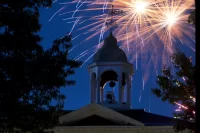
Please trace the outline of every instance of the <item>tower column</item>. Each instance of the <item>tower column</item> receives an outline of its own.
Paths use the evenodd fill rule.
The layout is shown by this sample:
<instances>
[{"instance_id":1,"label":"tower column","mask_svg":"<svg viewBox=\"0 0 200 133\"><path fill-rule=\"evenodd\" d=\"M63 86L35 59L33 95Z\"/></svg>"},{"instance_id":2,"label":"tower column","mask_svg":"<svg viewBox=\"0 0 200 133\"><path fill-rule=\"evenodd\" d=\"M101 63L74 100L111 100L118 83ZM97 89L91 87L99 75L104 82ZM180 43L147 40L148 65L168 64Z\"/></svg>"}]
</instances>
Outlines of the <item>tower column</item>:
<instances>
[{"instance_id":1,"label":"tower column","mask_svg":"<svg viewBox=\"0 0 200 133\"><path fill-rule=\"evenodd\" d=\"M93 92L94 94L93 85L93 80L91 78L90 82L90 86L91 98L90 96L91 100L90 98L91 101L89 102L94 103L94 99Z\"/></svg>"},{"instance_id":2,"label":"tower column","mask_svg":"<svg viewBox=\"0 0 200 133\"><path fill-rule=\"evenodd\" d=\"M121 93L121 98L122 104L124 101L124 89L125 91L124 86L122 86Z\"/></svg>"},{"instance_id":3,"label":"tower column","mask_svg":"<svg viewBox=\"0 0 200 133\"><path fill-rule=\"evenodd\" d=\"M90 88L91 94L91 103L95 103L96 101L96 94L95 96L96 92L96 79L91 79L90 82L90 86L91 90Z\"/></svg>"},{"instance_id":4,"label":"tower column","mask_svg":"<svg viewBox=\"0 0 200 133\"><path fill-rule=\"evenodd\" d=\"M118 89L119 95L118 93L119 98L118 96L118 102L121 103L122 103L122 76L120 75L118 75Z\"/></svg>"},{"instance_id":5,"label":"tower column","mask_svg":"<svg viewBox=\"0 0 200 133\"><path fill-rule=\"evenodd\" d=\"M127 83L127 103L130 107L131 105L131 94L132 96L131 91L131 79L130 78L132 77L129 77Z\"/></svg>"},{"instance_id":6,"label":"tower column","mask_svg":"<svg viewBox=\"0 0 200 133\"><path fill-rule=\"evenodd\" d=\"M101 101L99 102L103 102L104 100L104 91L103 87L100 88L101 94Z\"/></svg>"},{"instance_id":7,"label":"tower column","mask_svg":"<svg viewBox=\"0 0 200 133\"><path fill-rule=\"evenodd\" d=\"M97 97L96 95L97 101L95 102L100 103L100 80L99 76L96 80L96 88L97 94L96 92Z\"/></svg>"}]
</instances>

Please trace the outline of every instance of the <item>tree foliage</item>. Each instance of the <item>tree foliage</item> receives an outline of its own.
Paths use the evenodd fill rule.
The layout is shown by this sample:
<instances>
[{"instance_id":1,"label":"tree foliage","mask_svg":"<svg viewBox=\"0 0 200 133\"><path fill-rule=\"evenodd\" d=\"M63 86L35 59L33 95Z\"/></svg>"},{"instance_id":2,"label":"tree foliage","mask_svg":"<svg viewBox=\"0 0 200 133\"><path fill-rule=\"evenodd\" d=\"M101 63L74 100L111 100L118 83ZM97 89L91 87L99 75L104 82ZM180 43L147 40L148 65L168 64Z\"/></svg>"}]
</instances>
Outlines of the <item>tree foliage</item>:
<instances>
[{"instance_id":1,"label":"tree foliage","mask_svg":"<svg viewBox=\"0 0 200 133\"><path fill-rule=\"evenodd\" d=\"M180 119L180 120L175 126L176 131L181 131L187 129L194 131L196 122L195 121L195 116L194 112L196 109L195 102L193 98L196 98L196 88L195 71L196 73L195 65L192 64L191 59L191 58L186 57L186 56L183 52L177 51L177 52L173 54L171 58L172 58L173 64L175 68L175 74L173 74L170 67L163 67L161 75L157 76L158 79L157 82L159 86L158 88L153 88L152 91L156 96L161 98L164 101L168 101L172 104L179 103L182 105L187 107L189 109L183 108L182 112L174 113L176 117Z\"/></svg>"},{"instance_id":2,"label":"tree foliage","mask_svg":"<svg viewBox=\"0 0 200 133\"><path fill-rule=\"evenodd\" d=\"M45 51L40 45L42 39L38 34L41 26L39 23L39 14L38 9L41 7L47 7L51 6L51 0L1 0L0 3L0 87L0 132L26 132L28 131L37 133L41 132L45 132L45 130L53 128L58 122L59 113L63 106L65 97L61 92L59 88L63 86L74 85L76 81L68 79L68 76L75 74L75 69L81 65L81 62L75 61L69 58L68 51L72 45L70 42L72 36L66 36L62 39L55 40L51 48ZM53 99L58 103L54 106L50 104Z\"/></svg>"},{"instance_id":3,"label":"tree foliage","mask_svg":"<svg viewBox=\"0 0 200 133\"><path fill-rule=\"evenodd\" d=\"M189 16L188 19L188 23L195 25L196 23L196 10L193 10Z\"/></svg>"}]
</instances>

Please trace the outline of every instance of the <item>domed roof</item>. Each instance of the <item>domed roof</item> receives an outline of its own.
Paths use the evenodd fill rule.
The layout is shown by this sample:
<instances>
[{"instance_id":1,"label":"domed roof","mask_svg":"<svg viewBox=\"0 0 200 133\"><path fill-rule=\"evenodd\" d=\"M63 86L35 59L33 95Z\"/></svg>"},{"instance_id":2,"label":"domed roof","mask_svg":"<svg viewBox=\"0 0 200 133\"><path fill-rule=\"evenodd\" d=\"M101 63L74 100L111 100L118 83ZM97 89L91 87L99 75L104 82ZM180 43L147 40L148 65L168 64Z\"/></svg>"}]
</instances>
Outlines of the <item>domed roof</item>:
<instances>
[{"instance_id":1,"label":"domed roof","mask_svg":"<svg viewBox=\"0 0 200 133\"><path fill-rule=\"evenodd\" d=\"M112 35L112 31L109 36L104 40L104 44L97 52L94 56L93 58L93 62L114 62L118 61L127 62L127 58L126 55L123 50L119 48L117 44L117 39Z\"/></svg>"}]
</instances>

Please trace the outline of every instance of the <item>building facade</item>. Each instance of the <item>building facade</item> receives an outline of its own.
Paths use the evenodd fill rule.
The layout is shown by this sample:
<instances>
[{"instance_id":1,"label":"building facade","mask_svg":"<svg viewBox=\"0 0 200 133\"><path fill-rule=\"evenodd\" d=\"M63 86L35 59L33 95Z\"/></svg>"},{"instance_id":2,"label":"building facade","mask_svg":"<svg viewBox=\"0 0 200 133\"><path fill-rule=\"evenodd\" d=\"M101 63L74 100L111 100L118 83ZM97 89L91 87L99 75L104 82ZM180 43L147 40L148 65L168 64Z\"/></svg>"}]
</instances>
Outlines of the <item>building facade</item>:
<instances>
[{"instance_id":1,"label":"building facade","mask_svg":"<svg viewBox=\"0 0 200 133\"><path fill-rule=\"evenodd\" d=\"M59 118L60 124L54 129L55 133L175 133L173 127L176 122L176 119L171 118L150 113L146 112L143 110L133 109L131 105L132 98L131 94L132 88L132 77L134 73L133 66L132 64L128 62L126 55L123 50L118 47L117 43L117 39L113 36L111 31L109 36L104 40L104 45L97 52L94 56L92 63L88 66L88 70L90 75L90 104L87 105L77 110L71 111L65 111L65 114ZM110 81L110 86L113 87L118 83L118 98L117 100L113 90L105 92L105 84ZM188 133L188 131L185 131L181 133ZM103 97L106 95L106 98Z\"/></svg>"}]
</instances>

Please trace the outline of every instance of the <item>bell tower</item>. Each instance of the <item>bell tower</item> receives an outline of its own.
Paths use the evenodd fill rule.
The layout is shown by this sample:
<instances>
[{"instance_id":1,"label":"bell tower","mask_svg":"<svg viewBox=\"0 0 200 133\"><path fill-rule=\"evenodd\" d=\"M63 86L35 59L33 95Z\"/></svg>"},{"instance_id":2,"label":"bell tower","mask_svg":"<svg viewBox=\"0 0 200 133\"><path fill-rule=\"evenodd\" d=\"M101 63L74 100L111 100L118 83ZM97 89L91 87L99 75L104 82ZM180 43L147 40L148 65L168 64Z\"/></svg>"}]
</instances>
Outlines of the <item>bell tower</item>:
<instances>
[{"instance_id":1,"label":"bell tower","mask_svg":"<svg viewBox=\"0 0 200 133\"><path fill-rule=\"evenodd\" d=\"M91 92L90 96L91 100L90 102L100 104L109 108L115 109L117 110L130 109L131 107L131 99L132 83L131 81L133 73L134 75L133 69L133 65L128 62L127 59L126 55L123 50L118 47L117 43L117 39L113 36L112 32L110 32L109 36L105 38L104 43L104 44L97 52L94 56L92 62L88 67L90 75L90 92ZM113 91L105 92L104 91L104 87L107 82L110 82L110 86L114 86L116 81L118 84L118 99L116 99L116 98ZM106 98L104 101L104 94L106 94Z\"/></svg>"}]
</instances>

